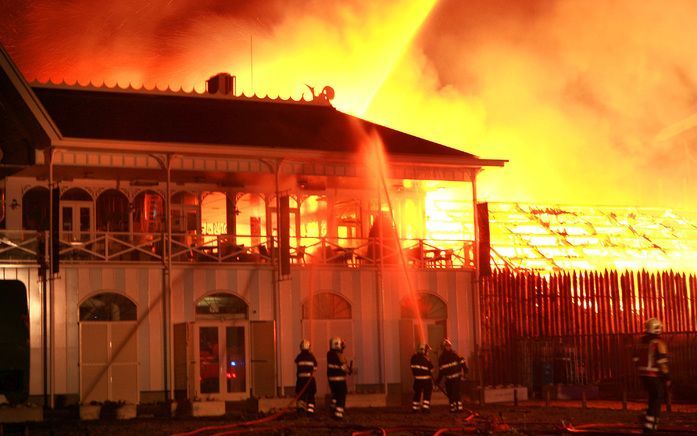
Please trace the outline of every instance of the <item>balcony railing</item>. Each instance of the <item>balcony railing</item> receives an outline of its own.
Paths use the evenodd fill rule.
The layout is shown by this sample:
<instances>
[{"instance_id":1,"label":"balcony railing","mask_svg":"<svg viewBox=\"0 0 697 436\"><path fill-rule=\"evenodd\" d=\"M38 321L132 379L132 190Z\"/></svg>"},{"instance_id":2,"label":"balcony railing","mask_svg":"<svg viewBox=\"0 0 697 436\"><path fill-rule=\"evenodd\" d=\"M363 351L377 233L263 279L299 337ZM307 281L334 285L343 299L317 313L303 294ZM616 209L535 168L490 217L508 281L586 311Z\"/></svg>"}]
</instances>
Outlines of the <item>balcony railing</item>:
<instances>
[{"instance_id":1,"label":"balcony railing","mask_svg":"<svg viewBox=\"0 0 697 436\"><path fill-rule=\"evenodd\" d=\"M343 265L354 268L368 266L406 266L410 268L474 268L473 241L461 240L436 240L406 239L391 241L369 238L292 237L290 242L289 261L297 265ZM167 235L163 233L82 232L61 234L59 254L61 262L163 262ZM277 237L239 235L206 235L183 233L174 233L171 240L171 260L176 263L234 263L273 264L279 259ZM45 242L48 232L6 230L0 233L0 261L18 263L39 263L47 259L48 253Z\"/></svg>"}]
</instances>

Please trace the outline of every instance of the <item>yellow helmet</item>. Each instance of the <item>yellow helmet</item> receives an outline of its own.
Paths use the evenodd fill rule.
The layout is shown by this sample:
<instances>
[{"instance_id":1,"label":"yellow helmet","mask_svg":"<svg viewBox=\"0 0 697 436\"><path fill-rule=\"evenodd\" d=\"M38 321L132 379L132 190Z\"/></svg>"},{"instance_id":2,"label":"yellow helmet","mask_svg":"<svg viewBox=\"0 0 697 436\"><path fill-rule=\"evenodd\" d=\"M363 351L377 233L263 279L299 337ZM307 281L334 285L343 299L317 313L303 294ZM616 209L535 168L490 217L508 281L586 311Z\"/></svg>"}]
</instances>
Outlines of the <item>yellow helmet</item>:
<instances>
[{"instance_id":1,"label":"yellow helmet","mask_svg":"<svg viewBox=\"0 0 697 436\"><path fill-rule=\"evenodd\" d=\"M305 339L303 339L300 343L299 347L301 351L306 351L310 349L311 344L309 340Z\"/></svg>"},{"instance_id":2,"label":"yellow helmet","mask_svg":"<svg viewBox=\"0 0 697 436\"><path fill-rule=\"evenodd\" d=\"M646 321L645 326L645 332L648 334L658 335L662 334L662 330L663 328L662 324L660 320L656 318L651 318Z\"/></svg>"},{"instance_id":3,"label":"yellow helmet","mask_svg":"<svg viewBox=\"0 0 697 436\"><path fill-rule=\"evenodd\" d=\"M345 347L344 341L339 337L334 337L330 339L329 344L331 350L339 351L343 351Z\"/></svg>"}]
</instances>

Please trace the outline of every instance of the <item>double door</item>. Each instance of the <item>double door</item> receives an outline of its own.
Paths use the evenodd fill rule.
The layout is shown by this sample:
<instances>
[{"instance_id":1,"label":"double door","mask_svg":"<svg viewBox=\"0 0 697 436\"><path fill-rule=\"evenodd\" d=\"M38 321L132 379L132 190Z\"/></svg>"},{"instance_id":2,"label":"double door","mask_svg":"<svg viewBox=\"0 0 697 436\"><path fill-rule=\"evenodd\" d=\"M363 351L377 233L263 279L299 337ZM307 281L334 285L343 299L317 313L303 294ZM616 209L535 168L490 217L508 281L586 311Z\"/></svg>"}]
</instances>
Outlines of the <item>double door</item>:
<instances>
[{"instance_id":1,"label":"double door","mask_svg":"<svg viewBox=\"0 0 697 436\"><path fill-rule=\"evenodd\" d=\"M432 348L429 354L429 357L434 365L433 376L437 376L438 371L437 366L440 346L443 340L446 336L446 320L433 320L425 319L421 320L411 319L402 319L400 322L400 343L401 381L403 393L410 393L412 388L413 379L410 364L410 359L415 351L416 347L423 337Z\"/></svg>"},{"instance_id":2,"label":"double door","mask_svg":"<svg viewBox=\"0 0 697 436\"><path fill-rule=\"evenodd\" d=\"M174 382L175 394L190 398L229 400L239 400L250 396L259 397L273 396L276 392L275 335L275 323L270 321L227 320L201 320L191 323L174 324Z\"/></svg>"},{"instance_id":3,"label":"double door","mask_svg":"<svg viewBox=\"0 0 697 436\"><path fill-rule=\"evenodd\" d=\"M317 394L319 398L329 393L328 383L326 374L327 368L327 353L329 349L329 340L333 337L341 337L347 345L343 355L349 363L353 360L354 350L356 345L353 339L353 331L352 320L310 320L306 319L302 321L303 331L303 337L308 338L311 342L312 351L318 362L318 367L315 375L317 386ZM356 383L354 376L348 376L347 383L349 392L354 392Z\"/></svg>"},{"instance_id":4,"label":"double door","mask_svg":"<svg viewBox=\"0 0 697 436\"><path fill-rule=\"evenodd\" d=\"M134 321L91 321L79 323L80 345L80 399L83 404L92 401L122 401L136 405L139 401L137 337L136 332L138 324Z\"/></svg>"},{"instance_id":5,"label":"double door","mask_svg":"<svg viewBox=\"0 0 697 436\"><path fill-rule=\"evenodd\" d=\"M67 242L84 242L88 241L93 237L94 229L94 207L92 202L82 201L60 201L60 207L61 211L60 218L61 239Z\"/></svg>"},{"instance_id":6,"label":"double door","mask_svg":"<svg viewBox=\"0 0 697 436\"><path fill-rule=\"evenodd\" d=\"M248 365L249 345L247 321L205 322L195 323L193 343L194 348L193 383L194 397L203 398L212 398L230 400L246 398L250 376L250 365Z\"/></svg>"}]
</instances>

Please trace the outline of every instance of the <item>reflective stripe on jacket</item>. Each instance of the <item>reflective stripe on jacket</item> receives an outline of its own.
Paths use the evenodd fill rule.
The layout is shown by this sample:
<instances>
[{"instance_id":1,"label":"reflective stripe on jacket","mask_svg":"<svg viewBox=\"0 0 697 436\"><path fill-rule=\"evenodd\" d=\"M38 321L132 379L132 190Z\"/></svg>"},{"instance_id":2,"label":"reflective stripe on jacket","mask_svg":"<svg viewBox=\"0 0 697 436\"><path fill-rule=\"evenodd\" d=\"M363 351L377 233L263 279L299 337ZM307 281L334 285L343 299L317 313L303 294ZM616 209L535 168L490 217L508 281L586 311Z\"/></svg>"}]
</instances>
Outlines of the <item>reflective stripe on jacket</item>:
<instances>
[{"instance_id":1,"label":"reflective stripe on jacket","mask_svg":"<svg viewBox=\"0 0 697 436\"><path fill-rule=\"evenodd\" d=\"M467 367L464 358L460 356L452 350L444 350L439 358L439 367L438 380L444 378L451 379L458 378L463 372L467 373Z\"/></svg>"},{"instance_id":2,"label":"reflective stripe on jacket","mask_svg":"<svg viewBox=\"0 0 697 436\"><path fill-rule=\"evenodd\" d=\"M297 368L296 375L299 378L307 378L311 376L317 367L317 361L314 355L308 350L303 350L296 356L295 360L296 368Z\"/></svg>"},{"instance_id":3,"label":"reflective stripe on jacket","mask_svg":"<svg viewBox=\"0 0 697 436\"><path fill-rule=\"evenodd\" d=\"M661 377L668 376L668 363L667 346L664 341L653 335L645 335L642 339L634 359L639 375L643 377Z\"/></svg>"},{"instance_id":4,"label":"reflective stripe on jacket","mask_svg":"<svg viewBox=\"0 0 697 436\"><path fill-rule=\"evenodd\" d=\"M345 380L348 372L348 366L345 359L342 354L335 350L329 350L327 354L327 376L328 380L333 381L338 381Z\"/></svg>"},{"instance_id":5,"label":"reflective stripe on jacket","mask_svg":"<svg viewBox=\"0 0 697 436\"><path fill-rule=\"evenodd\" d=\"M425 354L419 353L415 353L410 360L410 365L411 371L415 379L423 380L432 378L433 365L429 358Z\"/></svg>"}]
</instances>

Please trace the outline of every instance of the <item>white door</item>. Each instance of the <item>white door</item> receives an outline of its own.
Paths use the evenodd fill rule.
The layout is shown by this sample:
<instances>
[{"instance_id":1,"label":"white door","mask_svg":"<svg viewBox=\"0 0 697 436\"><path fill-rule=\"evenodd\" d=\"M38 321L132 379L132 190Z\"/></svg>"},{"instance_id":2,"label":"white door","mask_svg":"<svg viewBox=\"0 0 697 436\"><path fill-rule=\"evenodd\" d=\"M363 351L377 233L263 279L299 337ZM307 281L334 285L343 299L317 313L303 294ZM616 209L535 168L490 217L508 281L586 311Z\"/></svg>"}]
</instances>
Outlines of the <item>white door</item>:
<instances>
[{"instance_id":1,"label":"white door","mask_svg":"<svg viewBox=\"0 0 697 436\"><path fill-rule=\"evenodd\" d=\"M194 365L193 390L195 397L203 399L209 398L227 400L232 400L248 398L250 379L250 367L248 358L250 351L248 321L234 321L199 321L194 324Z\"/></svg>"},{"instance_id":2,"label":"white door","mask_svg":"<svg viewBox=\"0 0 697 436\"><path fill-rule=\"evenodd\" d=\"M353 338L353 331L352 320L348 319L334 320L309 320L305 319L302 321L304 337L310 339L312 351L318 362L318 368L316 373L317 391L318 398L329 393L329 388L326 374L327 368L327 353L329 349L329 342L330 338L337 336L342 338L346 344L346 348L343 353L349 363L353 360L355 345ZM349 392L355 392L355 377L349 376L347 379L348 388ZM354 365L358 368L357 361Z\"/></svg>"},{"instance_id":3,"label":"white door","mask_svg":"<svg viewBox=\"0 0 697 436\"><path fill-rule=\"evenodd\" d=\"M86 403L93 401L122 401L136 405L139 401L137 346L137 323L133 321L90 321L79 323L80 337L80 396L81 402Z\"/></svg>"},{"instance_id":4,"label":"white door","mask_svg":"<svg viewBox=\"0 0 697 436\"><path fill-rule=\"evenodd\" d=\"M60 201L61 210L60 217L61 239L70 242L83 242L88 241L92 238L94 231L94 210L92 202L74 201Z\"/></svg>"}]
</instances>

